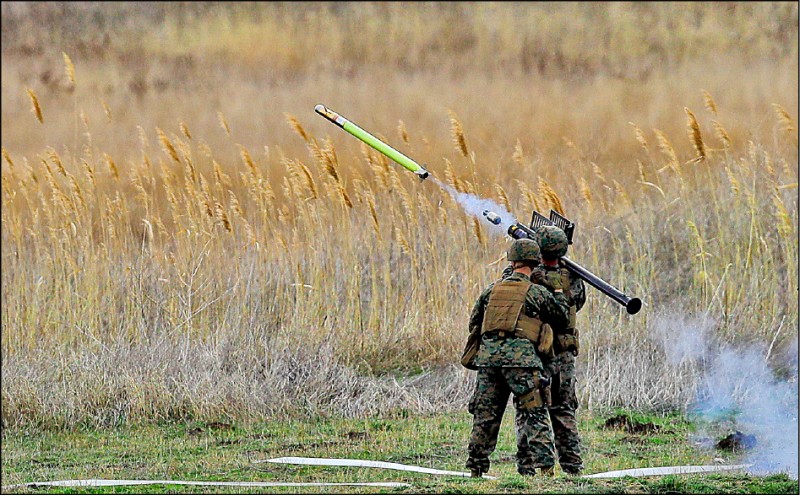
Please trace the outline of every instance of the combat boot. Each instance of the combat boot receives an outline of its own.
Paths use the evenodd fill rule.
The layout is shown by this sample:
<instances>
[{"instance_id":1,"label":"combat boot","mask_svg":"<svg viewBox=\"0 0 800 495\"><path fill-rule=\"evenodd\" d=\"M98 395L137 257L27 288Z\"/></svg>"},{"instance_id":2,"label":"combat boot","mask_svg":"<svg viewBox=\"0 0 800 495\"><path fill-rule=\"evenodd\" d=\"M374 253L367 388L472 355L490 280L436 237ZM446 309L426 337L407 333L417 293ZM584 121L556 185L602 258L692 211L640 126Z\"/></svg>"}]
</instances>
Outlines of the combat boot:
<instances>
[{"instance_id":1,"label":"combat boot","mask_svg":"<svg viewBox=\"0 0 800 495\"><path fill-rule=\"evenodd\" d=\"M570 476L578 476L581 474L582 470L580 467L566 466L562 466L562 471L566 474Z\"/></svg>"}]
</instances>

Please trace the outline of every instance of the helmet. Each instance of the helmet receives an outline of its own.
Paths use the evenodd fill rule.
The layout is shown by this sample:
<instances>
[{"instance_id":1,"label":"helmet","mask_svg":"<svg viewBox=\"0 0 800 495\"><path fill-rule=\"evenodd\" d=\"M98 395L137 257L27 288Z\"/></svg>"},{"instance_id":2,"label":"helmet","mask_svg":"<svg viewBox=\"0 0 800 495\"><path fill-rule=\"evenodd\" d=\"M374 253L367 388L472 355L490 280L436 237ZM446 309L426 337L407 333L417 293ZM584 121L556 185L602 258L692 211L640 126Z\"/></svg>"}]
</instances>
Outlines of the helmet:
<instances>
[{"instance_id":1,"label":"helmet","mask_svg":"<svg viewBox=\"0 0 800 495\"><path fill-rule=\"evenodd\" d=\"M534 240L526 238L514 240L507 252L508 261L527 261L540 262L540 250L538 244Z\"/></svg>"},{"instance_id":2,"label":"helmet","mask_svg":"<svg viewBox=\"0 0 800 495\"><path fill-rule=\"evenodd\" d=\"M559 227L552 225L544 225L538 231L538 241L542 256L548 259L556 259L566 255L568 248L568 240L564 231Z\"/></svg>"}]
</instances>

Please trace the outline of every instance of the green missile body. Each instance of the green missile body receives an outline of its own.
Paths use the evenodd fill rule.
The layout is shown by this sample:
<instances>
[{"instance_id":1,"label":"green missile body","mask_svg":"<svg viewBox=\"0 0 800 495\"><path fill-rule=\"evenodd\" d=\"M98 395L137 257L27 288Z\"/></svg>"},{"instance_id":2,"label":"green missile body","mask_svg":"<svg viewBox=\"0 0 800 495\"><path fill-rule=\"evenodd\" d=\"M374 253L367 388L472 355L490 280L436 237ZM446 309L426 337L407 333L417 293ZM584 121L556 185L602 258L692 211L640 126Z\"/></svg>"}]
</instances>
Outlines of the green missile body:
<instances>
[{"instance_id":1,"label":"green missile body","mask_svg":"<svg viewBox=\"0 0 800 495\"><path fill-rule=\"evenodd\" d=\"M413 160L393 148L375 137L357 125L333 111L320 104L315 106L315 111L322 116L373 148L420 177L423 180L429 176L429 172Z\"/></svg>"}]
</instances>

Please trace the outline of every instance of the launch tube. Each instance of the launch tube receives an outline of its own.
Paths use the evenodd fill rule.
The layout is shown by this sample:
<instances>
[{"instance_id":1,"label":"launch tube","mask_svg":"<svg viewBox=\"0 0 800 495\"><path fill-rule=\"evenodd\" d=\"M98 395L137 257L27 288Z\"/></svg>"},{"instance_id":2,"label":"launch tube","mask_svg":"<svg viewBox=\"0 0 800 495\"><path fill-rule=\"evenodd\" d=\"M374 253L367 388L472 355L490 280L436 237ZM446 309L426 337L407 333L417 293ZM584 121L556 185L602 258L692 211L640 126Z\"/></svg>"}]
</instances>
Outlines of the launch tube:
<instances>
[{"instance_id":1,"label":"launch tube","mask_svg":"<svg viewBox=\"0 0 800 495\"><path fill-rule=\"evenodd\" d=\"M631 298L618 289L580 265L566 257L560 257L567 269L620 304L624 306L629 314L637 314L641 308L643 302L638 298ZM515 239L526 238L536 239L536 235L534 231L518 222L508 228L508 235Z\"/></svg>"}]
</instances>

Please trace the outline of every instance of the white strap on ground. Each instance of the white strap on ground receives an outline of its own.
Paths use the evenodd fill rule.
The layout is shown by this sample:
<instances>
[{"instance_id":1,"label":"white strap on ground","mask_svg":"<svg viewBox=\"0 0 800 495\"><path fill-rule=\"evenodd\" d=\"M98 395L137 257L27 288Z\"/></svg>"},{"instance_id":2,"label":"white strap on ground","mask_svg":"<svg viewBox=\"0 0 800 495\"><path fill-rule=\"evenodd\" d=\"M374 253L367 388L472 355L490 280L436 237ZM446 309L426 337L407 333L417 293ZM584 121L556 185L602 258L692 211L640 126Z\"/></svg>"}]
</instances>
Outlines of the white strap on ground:
<instances>
[{"instance_id":1,"label":"white strap on ground","mask_svg":"<svg viewBox=\"0 0 800 495\"><path fill-rule=\"evenodd\" d=\"M682 474L707 473L737 470L741 470L751 466L750 464L743 464L741 465L716 465L694 466L679 466L648 468L642 468L613 471L581 476L584 478L616 478L628 476L632 477L655 476Z\"/></svg>"},{"instance_id":2,"label":"white strap on ground","mask_svg":"<svg viewBox=\"0 0 800 495\"><path fill-rule=\"evenodd\" d=\"M417 472L438 475L446 475L464 477L471 477L470 473L454 471L441 470L389 462L352 459L307 458L309 457L281 457L279 458L256 461L254 463L259 463L268 462L273 463L330 466L364 467L390 469ZM495 477L484 475L483 477L487 479L496 479Z\"/></svg>"},{"instance_id":3,"label":"white strap on ground","mask_svg":"<svg viewBox=\"0 0 800 495\"><path fill-rule=\"evenodd\" d=\"M32 488L44 486L85 487L124 486L147 485L185 485L231 487L311 487L334 486L359 486L382 487L411 487L409 483L385 482L345 482L341 483L327 482L228 482L206 481L160 480L119 480L88 479L84 480L67 480L44 482L35 482L4 486L1 489L3 493L12 490L25 487Z\"/></svg>"}]
</instances>

